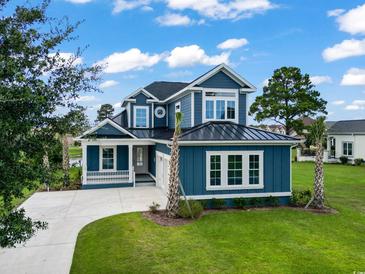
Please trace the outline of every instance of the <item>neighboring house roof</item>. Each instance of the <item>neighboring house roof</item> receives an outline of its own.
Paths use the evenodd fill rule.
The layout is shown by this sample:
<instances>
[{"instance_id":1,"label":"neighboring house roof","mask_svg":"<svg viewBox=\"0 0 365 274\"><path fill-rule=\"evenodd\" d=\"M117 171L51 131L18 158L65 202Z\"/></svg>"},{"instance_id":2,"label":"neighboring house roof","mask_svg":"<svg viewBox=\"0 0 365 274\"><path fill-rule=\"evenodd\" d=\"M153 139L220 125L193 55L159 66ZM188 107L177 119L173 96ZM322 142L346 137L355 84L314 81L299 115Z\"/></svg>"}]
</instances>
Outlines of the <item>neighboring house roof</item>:
<instances>
[{"instance_id":1,"label":"neighboring house roof","mask_svg":"<svg viewBox=\"0 0 365 274\"><path fill-rule=\"evenodd\" d=\"M326 121L325 124L327 130L328 130L337 122L335 121Z\"/></svg>"},{"instance_id":2,"label":"neighboring house roof","mask_svg":"<svg viewBox=\"0 0 365 274\"><path fill-rule=\"evenodd\" d=\"M309 117L306 117L302 118L302 119L304 126L309 126L313 124L316 120Z\"/></svg>"},{"instance_id":3,"label":"neighboring house roof","mask_svg":"<svg viewBox=\"0 0 365 274\"><path fill-rule=\"evenodd\" d=\"M297 142L301 140L293 137L267 131L230 122L224 121L210 121L192 128L183 130L179 138L179 141L202 141L206 142L213 141L252 141L256 142L265 141L279 141ZM163 129L128 129L132 134L138 138L147 139L157 139L170 140L173 136L174 130L165 128Z\"/></svg>"},{"instance_id":4,"label":"neighboring house roof","mask_svg":"<svg viewBox=\"0 0 365 274\"><path fill-rule=\"evenodd\" d=\"M342 134L344 133L353 134L358 133L365 134L365 119L361 119L363 120L345 120L336 122L328 131L329 134L338 133Z\"/></svg>"},{"instance_id":5,"label":"neighboring house roof","mask_svg":"<svg viewBox=\"0 0 365 274\"><path fill-rule=\"evenodd\" d=\"M162 101L189 85L189 83L181 82L176 82L160 81L156 81L143 88L146 90L157 98Z\"/></svg>"}]
</instances>

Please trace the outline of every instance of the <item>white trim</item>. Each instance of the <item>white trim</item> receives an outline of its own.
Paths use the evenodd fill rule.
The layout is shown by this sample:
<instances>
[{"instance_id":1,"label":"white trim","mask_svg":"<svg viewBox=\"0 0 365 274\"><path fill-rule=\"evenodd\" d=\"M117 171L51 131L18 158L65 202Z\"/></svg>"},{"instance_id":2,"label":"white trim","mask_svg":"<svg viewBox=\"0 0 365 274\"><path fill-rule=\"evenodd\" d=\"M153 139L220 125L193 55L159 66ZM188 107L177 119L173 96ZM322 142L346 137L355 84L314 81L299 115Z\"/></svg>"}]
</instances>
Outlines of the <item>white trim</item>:
<instances>
[{"instance_id":1,"label":"white trim","mask_svg":"<svg viewBox=\"0 0 365 274\"><path fill-rule=\"evenodd\" d=\"M132 127L131 126L131 103L128 103L127 106L127 112L128 118L127 116L128 124L128 128Z\"/></svg>"},{"instance_id":2,"label":"white trim","mask_svg":"<svg viewBox=\"0 0 365 274\"><path fill-rule=\"evenodd\" d=\"M82 174L82 184L86 184L87 182L87 147L85 143L82 143Z\"/></svg>"},{"instance_id":3,"label":"white trim","mask_svg":"<svg viewBox=\"0 0 365 274\"><path fill-rule=\"evenodd\" d=\"M154 110L154 116L159 119L163 119L166 115L166 109L161 105L159 106L157 106ZM160 109L163 113L160 115L159 116L158 112Z\"/></svg>"},{"instance_id":4,"label":"white trim","mask_svg":"<svg viewBox=\"0 0 365 274\"><path fill-rule=\"evenodd\" d=\"M117 171L117 166L116 168L117 160L117 150L116 146L99 146L99 171ZM107 149L105 148L109 148L113 149L113 169L103 169L103 149Z\"/></svg>"},{"instance_id":5,"label":"white trim","mask_svg":"<svg viewBox=\"0 0 365 274\"><path fill-rule=\"evenodd\" d=\"M156 178L152 173L148 172L147 174L150 175L156 182Z\"/></svg>"},{"instance_id":6,"label":"white trim","mask_svg":"<svg viewBox=\"0 0 365 274\"><path fill-rule=\"evenodd\" d=\"M169 120L168 121L169 117L169 104L166 104L166 126L168 129L168 125L170 124L168 124Z\"/></svg>"},{"instance_id":7,"label":"white trim","mask_svg":"<svg viewBox=\"0 0 365 274\"><path fill-rule=\"evenodd\" d=\"M133 171L134 173L133 166L133 146L134 145L130 144L128 146L128 162L129 178L129 182L132 182L133 180Z\"/></svg>"},{"instance_id":8,"label":"white trim","mask_svg":"<svg viewBox=\"0 0 365 274\"><path fill-rule=\"evenodd\" d=\"M233 122L238 123L239 119L239 103L238 90L236 89L223 90L219 89L207 89L203 88L202 91L202 123L204 123L210 121L229 121ZM216 104L217 100L223 100L225 103L225 115L224 119L217 119L216 116ZM235 118L233 119L228 119L227 116L228 111L227 110L228 106L227 102L230 101L234 101L235 103ZM213 117L215 118L209 119L206 118L206 100L213 101ZM234 97L214 96L206 96L207 91L208 92L227 93L235 93Z\"/></svg>"},{"instance_id":9,"label":"white trim","mask_svg":"<svg viewBox=\"0 0 365 274\"><path fill-rule=\"evenodd\" d=\"M127 102L136 103L136 99L124 99L124 102Z\"/></svg>"},{"instance_id":10,"label":"white trim","mask_svg":"<svg viewBox=\"0 0 365 274\"><path fill-rule=\"evenodd\" d=\"M195 125L195 95L193 90L191 93L191 127L194 127Z\"/></svg>"},{"instance_id":11,"label":"white trim","mask_svg":"<svg viewBox=\"0 0 365 274\"><path fill-rule=\"evenodd\" d=\"M175 110L175 116L176 114L178 112L181 112L181 101L179 101L174 104ZM177 106L179 109L178 111L177 111Z\"/></svg>"},{"instance_id":12,"label":"white trim","mask_svg":"<svg viewBox=\"0 0 365 274\"><path fill-rule=\"evenodd\" d=\"M123 101L127 101L126 100L139 94L139 93L143 93L149 97L153 98L155 100L159 101L159 99L153 95L143 88L139 88L125 98L124 100L123 98Z\"/></svg>"},{"instance_id":13,"label":"white trim","mask_svg":"<svg viewBox=\"0 0 365 274\"><path fill-rule=\"evenodd\" d=\"M133 127L136 128L149 128L149 110L150 112L149 106L142 106L136 105L134 106L133 107ZM136 110L138 109L145 109L146 111L146 127L136 127Z\"/></svg>"},{"instance_id":14,"label":"white trim","mask_svg":"<svg viewBox=\"0 0 365 274\"><path fill-rule=\"evenodd\" d=\"M127 134L128 135L135 139L137 139L134 135L129 132L109 118L107 118L105 119L92 128L86 131L80 136L75 139L75 140L79 141L83 140L81 138L97 130L103 126L108 123L109 124L117 129L123 133Z\"/></svg>"},{"instance_id":15,"label":"white trim","mask_svg":"<svg viewBox=\"0 0 365 274\"><path fill-rule=\"evenodd\" d=\"M151 112L152 120L151 118L152 122L151 120L152 124L152 128L154 128L154 117L155 119L154 114L154 103L152 103L152 107Z\"/></svg>"},{"instance_id":16,"label":"white trim","mask_svg":"<svg viewBox=\"0 0 365 274\"><path fill-rule=\"evenodd\" d=\"M219 199L240 198L248 198L255 197L259 198L264 197L271 197L269 196L276 197L283 197L292 196L291 192L261 192L259 193L244 193L224 194L219 194L199 195L190 195L186 196L187 199L198 200L212 199L214 198Z\"/></svg>"},{"instance_id":17,"label":"white trim","mask_svg":"<svg viewBox=\"0 0 365 274\"><path fill-rule=\"evenodd\" d=\"M157 142L155 140L149 139L81 139L82 144L91 145L153 145Z\"/></svg>"},{"instance_id":18,"label":"white trim","mask_svg":"<svg viewBox=\"0 0 365 274\"><path fill-rule=\"evenodd\" d=\"M247 189L264 189L264 167L263 163L264 159L264 152L257 150L250 151L206 151L206 190L224 190ZM228 185L228 155L242 155L242 185ZM221 185L215 186L210 185L210 156L214 155L219 155L221 158L221 170L220 168L221 176ZM249 155L259 155L259 184L249 184Z\"/></svg>"},{"instance_id":19,"label":"white trim","mask_svg":"<svg viewBox=\"0 0 365 274\"><path fill-rule=\"evenodd\" d=\"M236 82L240 82L241 84L249 86L251 88L244 88L240 90L248 92L254 92L257 90L255 86L249 82L244 78L235 72L228 66L226 64L222 63L222 64L218 66L214 69L202 77L200 77L196 80L181 90L162 101L164 103L165 103L173 99L181 94L187 90L189 90L196 85L197 85L203 82L222 70L226 70L224 72L229 76L235 80Z\"/></svg>"},{"instance_id":20,"label":"white trim","mask_svg":"<svg viewBox=\"0 0 365 274\"><path fill-rule=\"evenodd\" d=\"M342 156L345 156L349 158L353 158L354 156L354 142L352 141L342 141ZM351 143L351 148L352 146L351 150L352 154L350 156L348 153L348 144ZM345 142L347 145L347 154L344 153L344 146Z\"/></svg>"}]
</instances>

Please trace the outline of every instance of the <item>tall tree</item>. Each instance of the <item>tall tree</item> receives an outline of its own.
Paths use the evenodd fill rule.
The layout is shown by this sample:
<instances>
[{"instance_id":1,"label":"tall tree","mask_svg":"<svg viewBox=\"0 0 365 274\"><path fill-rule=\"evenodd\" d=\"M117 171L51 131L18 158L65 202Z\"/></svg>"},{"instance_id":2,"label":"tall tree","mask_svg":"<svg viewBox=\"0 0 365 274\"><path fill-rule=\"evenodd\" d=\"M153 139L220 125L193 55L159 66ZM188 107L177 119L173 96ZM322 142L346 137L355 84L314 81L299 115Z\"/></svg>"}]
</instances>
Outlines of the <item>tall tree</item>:
<instances>
[{"instance_id":1,"label":"tall tree","mask_svg":"<svg viewBox=\"0 0 365 274\"><path fill-rule=\"evenodd\" d=\"M169 164L170 165L169 170L168 200L166 209L168 217L173 218L177 216L179 208L180 193L179 190L179 149L178 138L181 133L181 129L182 113L177 111L175 122L175 129L173 137L172 145L171 150L171 156Z\"/></svg>"},{"instance_id":2,"label":"tall tree","mask_svg":"<svg viewBox=\"0 0 365 274\"><path fill-rule=\"evenodd\" d=\"M320 117L310 126L309 133L309 137L316 147L315 164L314 192L313 197L306 207L310 205L316 208L320 209L324 208L324 199L325 201L324 192L324 181L323 158L323 144L325 137L326 128L325 123L325 117Z\"/></svg>"},{"instance_id":3,"label":"tall tree","mask_svg":"<svg viewBox=\"0 0 365 274\"><path fill-rule=\"evenodd\" d=\"M320 98L320 94L312 83L308 74L302 74L300 69L295 67L282 67L282 68L275 70L273 76L268 80L268 84L263 89L263 95L256 97L255 101L250 108L250 115L254 115L255 120L260 122L266 119L270 119L284 126L288 136L293 129L300 134L304 127L302 118L306 116L310 117L320 113L326 114L326 106L327 102L324 99Z\"/></svg>"},{"instance_id":4,"label":"tall tree","mask_svg":"<svg viewBox=\"0 0 365 274\"><path fill-rule=\"evenodd\" d=\"M103 104L97 112L97 120L98 122L102 121L107 118L109 118L113 116L114 110L113 106L109 104Z\"/></svg>"},{"instance_id":5,"label":"tall tree","mask_svg":"<svg viewBox=\"0 0 365 274\"><path fill-rule=\"evenodd\" d=\"M47 142L56 135L56 126L55 111L60 108L73 110L76 106L76 100L81 92L98 91L95 81L99 79L100 66L89 67L79 62L79 58L82 51L78 50L74 55L60 53L58 49L60 44L75 39L72 34L79 23L72 25L64 18L60 20L47 17L46 12L49 2L45 1L36 6L30 6L29 1L26 6L7 7L8 0L0 0L0 147L0 199L2 203L0 210L0 246L13 246L28 239L40 228L44 228L44 223L32 220L25 216L24 210L17 210L12 208L12 199L22 197L24 188L32 189L36 187L37 181L42 180L49 169L43 167L48 165L44 158L46 154Z\"/></svg>"}]
</instances>

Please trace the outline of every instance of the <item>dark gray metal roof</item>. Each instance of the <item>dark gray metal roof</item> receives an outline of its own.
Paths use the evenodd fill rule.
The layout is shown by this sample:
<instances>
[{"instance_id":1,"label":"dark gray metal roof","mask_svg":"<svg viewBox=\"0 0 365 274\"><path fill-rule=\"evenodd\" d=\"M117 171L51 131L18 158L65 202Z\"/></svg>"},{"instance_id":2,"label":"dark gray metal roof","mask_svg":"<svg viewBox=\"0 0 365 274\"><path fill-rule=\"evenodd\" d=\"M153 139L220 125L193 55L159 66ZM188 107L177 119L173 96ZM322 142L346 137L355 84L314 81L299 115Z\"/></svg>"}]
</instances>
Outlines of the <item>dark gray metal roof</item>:
<instances>
[{"instance_id":1,"label":"dark gray metal roof","mask_svg":"<svg viewBox=\"0 0 365 274\"><path fill-rule=\"evenodd\" d=\"M328 131L328 133L365 133L365 119L361 119L363 120L345 120L336 122Z\"/></svg>"},{"instance_id":2,"label":"dark gray metal roof","mask_svg":"<svg viewBox=\"0 0 365 274\"><path fill-rule=\"evenodd\" d=\"M157 81L152 83L145 87L143 88L160 100L164 100L189 85L189 83L181 82L173 82L161 81Z\"/></svg>"},{"instance_id":3,"label":"dark gray metal roof","mask_svg":"<svg viewBox=\"0 0 365 274\"><path fill-rule=\"evenodd\" d=\"M211 121L189 129L183 129L179 139L181 141L287 141L292 142L299 141L299 139L292 137L259 129L236 124L232 122L225 122ZM174 129L161 128L159 129L127 129L138 138L147 139L156 139L169 140L173 137Z\"/></svg>"}]
</instances>

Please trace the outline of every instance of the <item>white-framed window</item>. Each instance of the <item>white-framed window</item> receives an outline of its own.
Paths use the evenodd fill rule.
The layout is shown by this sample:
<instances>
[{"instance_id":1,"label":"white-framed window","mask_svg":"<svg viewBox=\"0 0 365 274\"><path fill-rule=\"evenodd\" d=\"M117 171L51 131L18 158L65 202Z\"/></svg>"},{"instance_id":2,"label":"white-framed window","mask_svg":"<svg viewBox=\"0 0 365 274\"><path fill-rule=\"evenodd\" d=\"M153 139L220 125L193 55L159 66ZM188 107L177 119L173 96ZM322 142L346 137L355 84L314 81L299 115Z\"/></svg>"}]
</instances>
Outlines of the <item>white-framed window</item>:
<instances>
[{"instance_id":1,"label":"white-framed window","mask_svg":"<svg viewBox=\"0 0 365 274\"><path fill-rule=\"evenodd\" d=\"M346 156L352 157L353 155L353 143L351 142L343 142L343 155Z\"/></svg>"},{"instance_id":2,"label":"white-framed window","mask_svg":"<svg viewBox=\"0 0 365 274\"><path fill-rule=\"evenodd\" d=\"M106 147L102 146L100 148L100 155L99 153L100 161L100 170L110 171L115 170L116 170L116 154L115 152L116 150L114 146L110 147Z\"/></svg>"},{"instance_id":3,"label":"white-framed window","mask_svg":"<svg viewBox=\"0 0 365 274\"><path fill-rule=\"evenodd\" d=\"M143 166L144 162L143 161L143 147L137 147L136 150L137 157L136 158L136 162L137 166Z\"/></svg>"},{"instance_id":4,"label":"white-framed window","mask_svg":"<svg viewBox=\"0 0 365 274\"><path fill-rule=\"evenodd\" d=\"M242 189L262 189L264 186L263 151L208 151L206 154L206 190L219 190Z\"/></svg>"},{"instance_id":5,"label":"white-framed window","mask_svg":"<svg viewBox=\"0 0 365 274\"><path fill-rule=\"evenodd\" d=\"M148 128L149 126L149 107L147 106L134 106L134 127L137 128Z\"/></svg>"},{"instance_id":6,"label":"white-framed window","mask_svg":"<svg viewBox=\"0 0 365 274\"><path fill-rule=\"evenodd\" d=\"M175 105L175 113L180 112L181 112L181 102L177 102Z\"/></svg>"},{"instance_id":7,"label":"white-framed window","mask_svg":"<svg viewBox=\"0 0 365 274\"><path fill-rule=\"evenodd\" d=\"M221 92L204 92L203 107L203 122L209 121L216 120L226 120L236 122L238 122L238 92Z\"/></svg>"}]
</instances>

